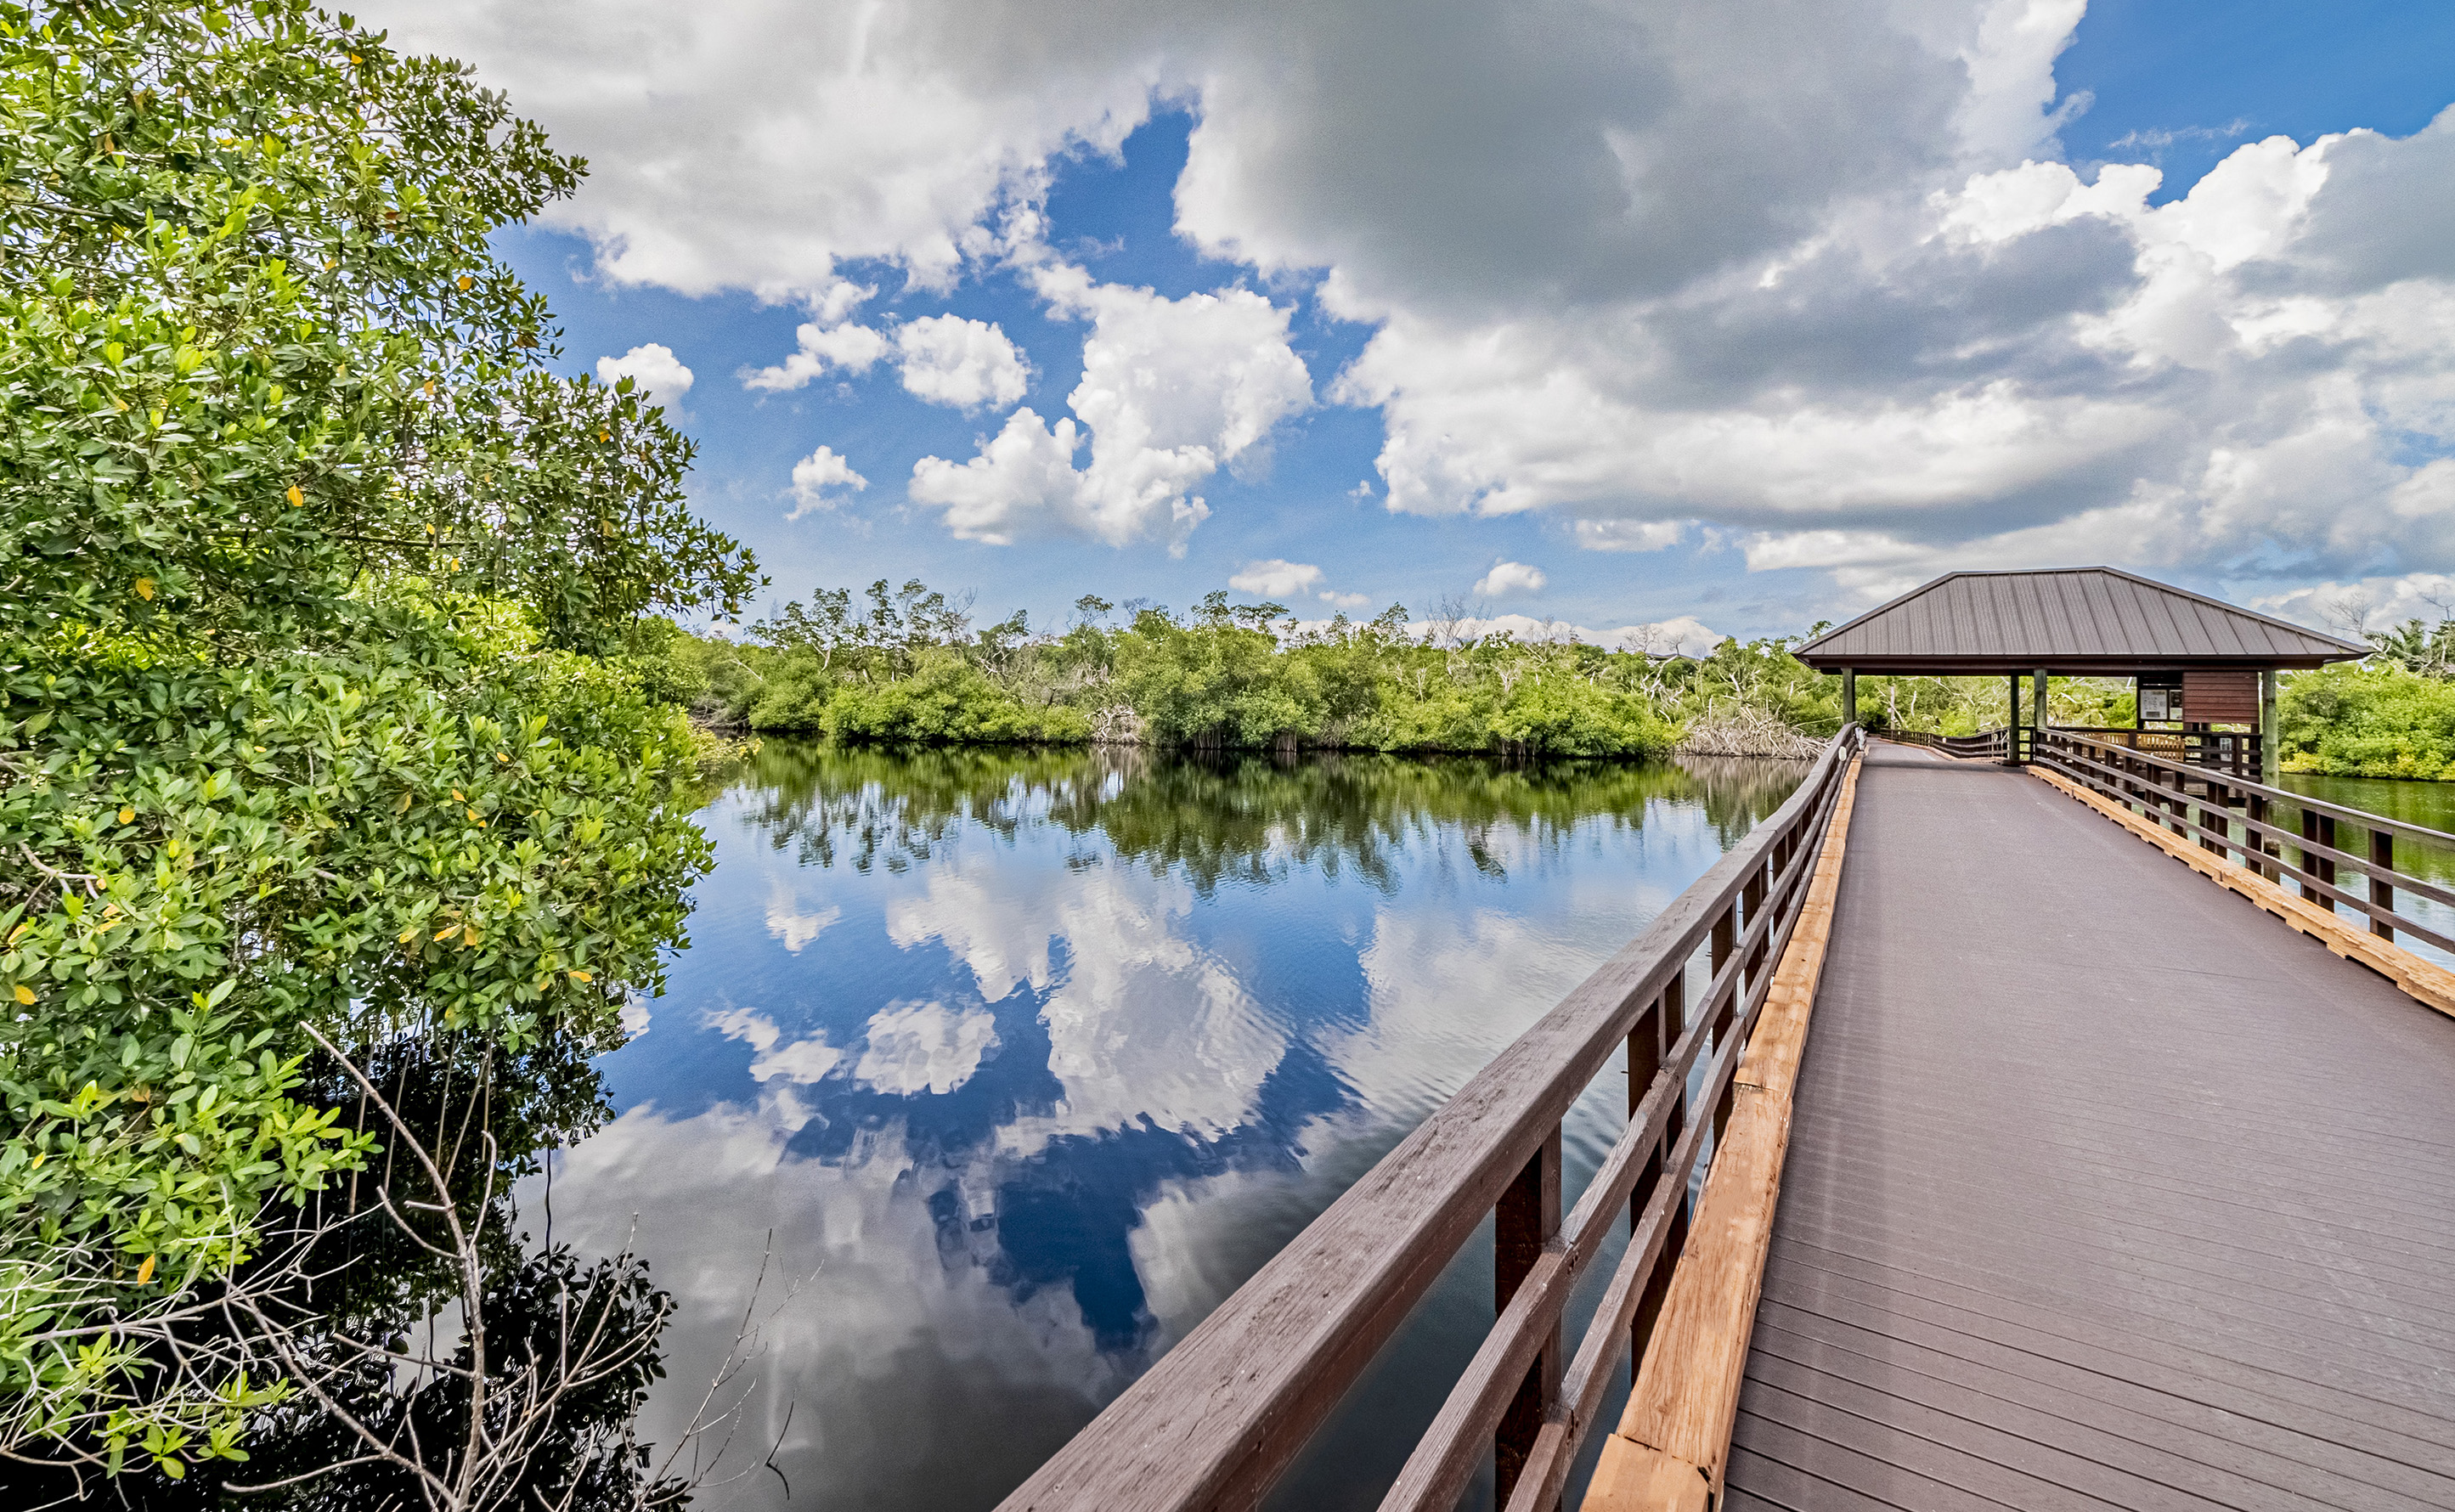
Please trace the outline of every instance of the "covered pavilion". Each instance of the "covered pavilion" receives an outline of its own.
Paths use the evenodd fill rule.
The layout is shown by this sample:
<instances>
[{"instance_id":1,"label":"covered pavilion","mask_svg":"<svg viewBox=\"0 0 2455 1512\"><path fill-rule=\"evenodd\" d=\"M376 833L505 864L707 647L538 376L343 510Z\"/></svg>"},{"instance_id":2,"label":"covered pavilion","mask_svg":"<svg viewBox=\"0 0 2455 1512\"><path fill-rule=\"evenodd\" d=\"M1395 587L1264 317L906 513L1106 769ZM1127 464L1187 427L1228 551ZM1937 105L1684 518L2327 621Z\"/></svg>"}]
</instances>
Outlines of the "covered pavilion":
<instances>
[{"instance_id":1,"label":"covered pavilion","mask_svg":"<svg viewBox=\"0 0 2455 1512\"><path fill-rule=\"evenodd\" d=\"M2034 571L1956 572L1933 580L1796 648L1794 655L1813 669L1843 675L1844 720L1855 720L1856 674L1953 676L2001 675L2008 677L2007 755L2017 762L2022 750L2020 680L2032 679L2032 731L2047 725L2047 678L2054 675L2133 678L2138 689L2136 725L2174 730L2185 737L2228 726L2255 730L2262 780L2276 778L2276 674L2364 657L2371 648L2115 569L2096 567Z\"/></svg>"}]
</instances>

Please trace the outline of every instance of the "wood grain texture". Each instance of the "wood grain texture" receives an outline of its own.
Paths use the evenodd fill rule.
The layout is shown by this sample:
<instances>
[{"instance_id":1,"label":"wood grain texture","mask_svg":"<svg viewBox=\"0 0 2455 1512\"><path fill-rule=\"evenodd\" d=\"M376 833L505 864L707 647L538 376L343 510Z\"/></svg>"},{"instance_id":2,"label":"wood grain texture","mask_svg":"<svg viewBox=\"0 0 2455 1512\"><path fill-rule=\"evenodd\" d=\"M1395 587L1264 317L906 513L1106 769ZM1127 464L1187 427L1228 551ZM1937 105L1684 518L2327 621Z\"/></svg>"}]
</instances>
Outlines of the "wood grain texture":
<instances>
[{"instance_id":1,"label":"wood grain texture","mask_svg":"<svg viewBox=\"0 0 2455 1512\"><path fill-rule=\"evenodd\" d=\"M2299 897L2247 868L2231 865L2195 844L2180 839L2120 805L2059 775L2032 767L2032 775L2168 854L2204 877L2246 897L2291 927L2318 940L2331 952L2378 971L2416 1000L2455 1017L2455 975L2349 922L2332 911Z\"/></svg>"},{"instance_id":2,"label":"wood grain texture","mask_svg":"<svg viewBox=\"0 0 2455 1512\"><path fill-rule=\"evenodd\" d=\"M1857 736L1854 728L1836 737L1790 798L1657 917L1651 925L1477 1074L1002 1503L1004 1512L1175 1512L1255 1506L1417 1303L1591 1081L1617 1054L1638 1018L1686 964L1782 837L1820 816Z\"/></svg>"},{"instance_id":3,"label":"wood grain texture","mask_svg":"<svg viewBox=\"0 0 2455 1512\"><path fill-rule=\"evenodd\" d=\"M1643 1469L1593 1482L1584 1504L1589 1512L1658 1512L1686 1504L1694 1488L1686 1479L1659 1472L1662 1462L1696 1469L1712 1499L1718 1498L1776 1208L1792 1114L1792 1097L1828 942L1846 851L1859 768L1847 773L1802 906L1735 1076L1732 1112L1625 1411L1604 1454Z\"/></svg>"},{"instance_id":4,"label":"wood grain texture","mask_svg":"<svg viewBox=\"0 0 2455 1512\"><path fill-rule=\"evenodd\" d=\"M1712 1499L1711 1482L1703 1468L1613 1434L1605 1442L1583 1506L1595 1512L1707 1512Z\"/></svg>"},{"instance_id":5,"label":"wood grain texture","mask_svg":"<svg viewBox=\"0 0 2455 1512\"><path fill-rule=\"evenodd\" d=\"M1811 1038L1800 1067L1774 1231L1724 1481L1725 1507L1852 1512L1887 1508L2149 1508L2183 1512L2409 1512L2455 1506L2455 1307L2444 1283L2455 1236L2455 1019L2175 866L2213 860L2190 837L2158 845L2054 785L1991 767L1878 747L1865 760Z\"/></svg>"}]
</instances>

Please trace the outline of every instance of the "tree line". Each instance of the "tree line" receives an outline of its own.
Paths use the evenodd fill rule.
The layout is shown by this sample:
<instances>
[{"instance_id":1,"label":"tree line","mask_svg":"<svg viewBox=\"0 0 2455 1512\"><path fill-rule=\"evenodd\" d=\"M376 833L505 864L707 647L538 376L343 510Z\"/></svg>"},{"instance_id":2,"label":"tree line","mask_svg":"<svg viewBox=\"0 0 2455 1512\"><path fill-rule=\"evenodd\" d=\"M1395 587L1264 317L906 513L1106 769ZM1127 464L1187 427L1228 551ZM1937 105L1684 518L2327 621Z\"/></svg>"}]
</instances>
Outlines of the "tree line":
<instances>
[{"instance_id":1,"label":"tree line","mask_svg":"<svg viewBox=\"0 0 2455 1512\"><path fill-rule=\"evenodd\" d=\"M1036 633L1023 611L980 627L966 596L880 578L863 591L822 590L729 635L688 634L669 619L644 618L630 632L628 662L653 690L714 729L915 744L1138 744L1167 748L1634 757L1666 754L1810 755L1841 722L1840 679L1805 667L1789 649L1813 635L1724 640L1701 655L1599 646L1561 635L1488 633L1453 600L1419 619L1396 604L1369 620L1300 624L1278 603L1235 604L1214 592L1188 613L1085 595L1063 627ZM2378 652L2366 661L2283 677L2280 756L2286 771L2423 777L2455 776L2455 616L2364 633ZM2004 723L2010 695L1999 677L1866 676L1858 680L1858 718L1870 729L1967 736ZM2049 719L2061 726L2121 728L2135 723L2136 693L2128 678L2051 677Z\"/></svg>"}]
</instances>

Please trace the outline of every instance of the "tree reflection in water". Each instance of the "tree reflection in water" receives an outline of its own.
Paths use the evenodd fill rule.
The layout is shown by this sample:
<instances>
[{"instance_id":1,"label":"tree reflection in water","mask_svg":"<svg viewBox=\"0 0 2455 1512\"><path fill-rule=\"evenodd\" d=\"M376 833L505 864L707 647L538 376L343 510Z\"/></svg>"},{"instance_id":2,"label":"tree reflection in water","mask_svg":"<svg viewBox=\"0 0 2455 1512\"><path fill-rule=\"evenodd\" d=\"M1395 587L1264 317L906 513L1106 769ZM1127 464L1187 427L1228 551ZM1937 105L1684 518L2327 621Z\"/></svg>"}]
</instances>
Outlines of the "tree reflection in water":
<instances>
[{"instance_id":1,"label":"tree reflection in water","mask_svg":"<svg viewBox=\"0 0 2455 1512\"><path fill-rule=\"evenodd\" d=\"M987 1507L1496 1051L1789 794L1799 769L1771 762L1548 763L1357 757L1177 759L1135 749L880 751L767 742L701 816L720 847L668 998L642 1008L627 1049L557 1039L514 1056L444 1038L358 1047L371 1077L436 1152L464 1217L485 1210L490 1376L557 1343L566 1296L651 1345L630 1369L570 1400L527 1470L521 1504L632 1507L687 1471L658 1468L713 1376L726 1370L765 1245L786 1274L817 1274L743 1384L759 1388L711 1503L815 1508ZM1461 1271L1422 1309L1287 1488L1287 1505L1369 1505L1489 1313L1489 1281ZM359 1216L321 1243L304 1339L337 1362L331 1338L450 1339L458 1320L451 1266L382 1218L366 1179L331 1196L329 1218ZM454 1378L359 1366L335 1376L342 1404L381 1432L414 1425L421 1444L461 1438L469 1394ZM329 1415L299 1402L265 1419L240 1480L260 1484L355 1457L359 1443ZM331 1509L424 1504L399 1466L367 1462L248 1502ZM1572 1184L1615 1134L1625 1089L1599 1084L1565 1131ZM152 1481L129 1487L136 1504L206 1506L217 1489ZM321 1096L376 1130L338 1067L324 1067ZM404 1200L432 1200L396 1151L388 1179Z\"/></svg>"},{"instance_id":2,"label":"tree reflection in water","mask_svg":"<svg viewBox=\"0 0 2455 1512\"><path fill-rule=\"evenodd\" d=\"M674 985L644 1038L605 1063L619 1119L570 1156L556 1187L563 1222L615 1243L634 1212L664 1279L726 1270L772 1226L780 1258L818 1277L763 1364L766 1401L797 1403L779 1459L801 1507L987 1507L1464 1080L1787 796L1800 769L1759 761L1513 764L1471 759L1173 757L1136 749L892 751L767 742L702 817L720 847ZM1290 1505L1362 1499L1410 1407L1362 1406L1370 1427L1331 1432L1336 1487L1308 1470ZM731 1301L711 1282L668 1334L676 1377L697 1379L699 1340L729 1326ZM1490 1310L1470 1280L1400 1344L1417 1381L1438 1381L1452 1304ZM1572 1174L1614 1134L1626 1090L1602 1083L1567 1131Z\"/></svg>"},{"instance_id":3,"label":"tree reflection in water","mask_svg":"<svg viewBox=\"0 0 2455 1512\"><path fill-rule=\"evenodd\" d=\"M1046 821L1076 835L1104 834L1120 856L1158 868L1176 868L1205 893L1227 878L1268 883L1292 866L1351 871L1376 887L1390 886L1389 847L1440 827L1455 827L1469 837L1478 868L1501 875L1482 837L1500 824L1552 839L1572 824L1598 817L1638 826L1649 799L1696 796L1726 846L1786 797L1805 769L1803 763L1684 756L1671 763L1583 761L1511 763L1471 757L1161 756L1131 746L1053 750L940 748L904 751L776 740L762 744L750 762L751 823L806 864L903 872L966 825L1011 837L1025 822Z\"/></svg>"},{"instance_id":4,"label":"tree reflection in water","mask_svg":"<svg viewBox=\"0 0 2455 1512\"><path fill-rule=\"evenodd\" d=\"M512 1193L522 1179L543 1173L545 1151L584 1139L611 1114L596 1058L615 1045L559 1034L515 1053L488 1038L452 1032L381 1038L351 1057L411 1133L405 1138L335 1057L314 1058L299 1099L333 1109L380 1140L365 1170L338 1183L273 1232L294 1241L269 1244L256 1264L298 1277L218 1325L293 1384L292 1396L253 1420L243 1463L218 1462L184 1481L134 1470L99 1494L127 1505L171 1509L231 1505L306 1509L424 1508L436 1504L420 1467L453 1490L472 1439L473 1378L489 1385L481 1440L508 1447L495 1471L477 1476L480 1505L600 1512L682 1505L693 1487L632 1431L649 1387L663 1376L658 1338L673 1304L634 1254L584 1258L551 1237L549 1209L526 1224ZM458 1254L440 1205L450 1201L482 1274L483 1366L467 1326ZM75 1497L75 1482L21 1472L25 1505Z\"/></svg>"}]
</instances>

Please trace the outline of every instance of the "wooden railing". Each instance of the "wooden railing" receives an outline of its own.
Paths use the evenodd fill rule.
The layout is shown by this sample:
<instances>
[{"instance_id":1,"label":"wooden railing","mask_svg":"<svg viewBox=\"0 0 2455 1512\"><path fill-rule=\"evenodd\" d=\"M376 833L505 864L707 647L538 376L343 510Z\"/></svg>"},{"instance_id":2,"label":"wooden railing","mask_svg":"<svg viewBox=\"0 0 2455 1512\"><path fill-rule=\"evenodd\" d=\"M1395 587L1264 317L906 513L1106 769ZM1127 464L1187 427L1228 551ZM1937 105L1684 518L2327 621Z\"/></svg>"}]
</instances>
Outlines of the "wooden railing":
<instances>
[{"instance_id":1,"label":"wooden railing","mask_svg":"<svg viewBox=\"0 0 2455 1512\"><path fill-rule=\"evenodd\" d=\"M2109 742L2100 736L2051 729L2040 743L2037 764L2162 825L2175 836L2195 839L2217 858L2229 858L2274 883L2290 877L2298 896L2332 912L2341 906L2367 918L2371 935L2391 942L2399 933L2455 953L2455 938L2397 910L2399 898L2417 897L2455 909L2455 893L2395 867L2398 840L2455 850L2454 836ZM2300 814L2299 833L2270 822L2273 807L2287 804ZM2366 879L2361 894L2340 885L2346 870Z\"/></svg>"},{"instance_id":2,"label":"wooden railing","mask_svg":"<svg viewBox=\"0 0 2455 1512\"><path fill-rule=\"evenodd\" d=\"M2255 777L2261 771L2261 734L2249 731L2161 730L2111 727L2057 727L2054 732L2088 737L2099 742L2137 751L2201 769L2219 769L2237 776Z\"/></svg>"},{"instance_id":3,"label":"wooden railing","mask_svg":"<svg viewBox=\"0 0 2455 1512\"><path fill-rule=\"evenodd\" d=\"M2261 736L2254 732L2054 726L2049 733L2074 735L2205 770L2220 770L2236 776L2254 776L2261 769ZM1950 736L1912 731L1880 731L1881 738L1938 750L1959 757L2000 760L2004 758L2006 731L1999 726L1969 736ZM2020 729L2022 757L2035 757L2035 730L2025 726Z\"/></svg>"},{"instance_id":4,"label":"wooden railing","mask_svg":"<svg viewBox=\"0 0 2455 1512\"><path fill-rule=\"evenodd\" d=\"M1943 736L1918 731L1882 731L1881 737L1895 742L1922 746L1959 757L2001 760L2004 750L2004 731L1998 728L1965 736Z\"/></svg>"},{"instance_id":5,"label":"wooden railing","mask_svg":"<svg viewBox=\"0 0 2455 1512\"><path fill-rule=\"evenodd\" d=\"M1730 1117L1734 1072L1770 988L1860 735L1854 725L1835 736L1793 796L1631 942L1476 1075L1001 1504L1006 1512L1077 1512L1255 1506L1491 1212L1495 1217L1496 1321L1382 1502L1382 1508L1450 1512L1488 1450L1496 1454L1500 1503L1512 1512L1554 1508L1620 1358L1644 1344L1685 1238L1690 1184L1710 1136ZM1625 1045L1632 1108L1624 1132L1564 1220L1561 1211L1561 1119ZM1564 1309L1624 1210L1633 1225L1628 1243L1572 1358L1565 1350ZM1713 1116L1691 1116L1690 1073L1711 1052L1695 1105ZM1692 967L1702 952L1704 987L1691 993Z\"/></svg>"}]
</instances>

